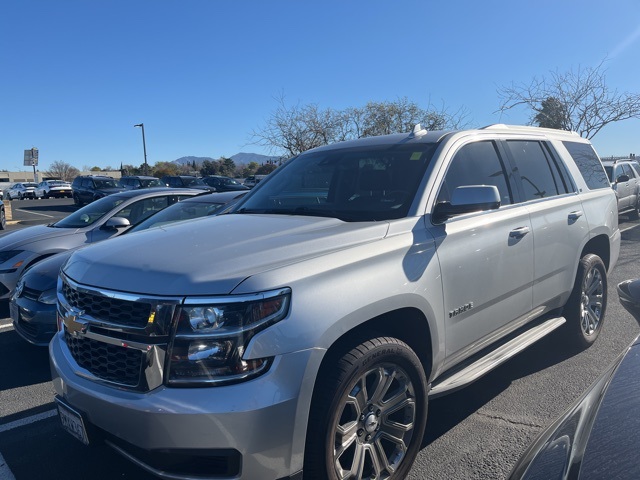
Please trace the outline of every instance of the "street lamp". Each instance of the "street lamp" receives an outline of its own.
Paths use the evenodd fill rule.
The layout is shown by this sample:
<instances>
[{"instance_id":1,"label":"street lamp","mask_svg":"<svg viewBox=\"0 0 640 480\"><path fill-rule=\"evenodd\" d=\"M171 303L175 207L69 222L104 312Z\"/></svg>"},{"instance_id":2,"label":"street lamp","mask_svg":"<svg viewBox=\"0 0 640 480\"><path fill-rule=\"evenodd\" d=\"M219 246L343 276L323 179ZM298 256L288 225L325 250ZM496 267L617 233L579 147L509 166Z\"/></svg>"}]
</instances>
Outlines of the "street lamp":
<instances>
[{"instance_id":1,"label":"street lamp","mask_svg":"<svg viewBox=\"0 0 640 480\"><path fill-rule=\"evenodd\" d=\"M134 125L134 127L141 127L142 131L143 146L144 154L144 174L147 175L148 173L148 166L147 161L146 146L144 129L144 125L145 124L142 123Z\"/></svg>"}]
</instances>

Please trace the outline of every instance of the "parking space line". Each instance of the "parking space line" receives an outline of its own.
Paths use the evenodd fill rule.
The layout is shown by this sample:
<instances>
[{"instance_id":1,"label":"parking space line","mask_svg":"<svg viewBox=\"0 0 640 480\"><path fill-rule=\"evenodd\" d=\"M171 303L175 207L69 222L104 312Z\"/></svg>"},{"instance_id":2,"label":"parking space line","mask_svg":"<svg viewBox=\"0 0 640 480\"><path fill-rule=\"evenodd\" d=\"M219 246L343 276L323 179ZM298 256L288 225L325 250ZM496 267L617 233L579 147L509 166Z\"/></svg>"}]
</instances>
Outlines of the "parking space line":
<instances>
[{"instance_id":1,"label":"parking space line","mask_svg":"<svg viewBox=\"0 0 640 480\"><path fill-rule=\"evenodd\" d=\"M638 226L639 225L632 225L628 227L620 230L621 234L622 233L626 231L634 228Z\"/></svg>"},{"instance_id":2,"label":"parking space line","mask_svg":"<svg viewBox=\"0 0 640 480\"><path fill-rule=\"evenodd\" d=\"M57 410L51 410L38 414L34 415L2 425L0 425L0 434L10 430L26 425L50 418L57 415Z\"/></svg>"},{"instance_id":3,"label":"parking space line","mask_svg":"<svg viewBox=\"0 0 640 480\"><path fill-rule=\"evenodd\" d=\"M1 454L0 455L0 480L15 480L15 478L5 461Z\"/></svg>"},{"instance_id":4,"label":"parking space line","mask_svg":"<svg viewBox=\"0 0 640 480\"><path fill-rule=\"evenodd\" d=\"M13 326L10 322L10 324L2 325L0 325L0 330L11 329L13 328Z\"/></svg>"},{"instance_id":5,"label":"parking space line","mask_svg":"<svg viewBox=\"0 0 640 480\"><path fill-rule=\"evenodd\" d=\"M38 215L49 218L54 218L53 216L35 212L30 211L22 209L15 209L18 211L29 214L34 215Z\"/></svg>"}]
</instances>

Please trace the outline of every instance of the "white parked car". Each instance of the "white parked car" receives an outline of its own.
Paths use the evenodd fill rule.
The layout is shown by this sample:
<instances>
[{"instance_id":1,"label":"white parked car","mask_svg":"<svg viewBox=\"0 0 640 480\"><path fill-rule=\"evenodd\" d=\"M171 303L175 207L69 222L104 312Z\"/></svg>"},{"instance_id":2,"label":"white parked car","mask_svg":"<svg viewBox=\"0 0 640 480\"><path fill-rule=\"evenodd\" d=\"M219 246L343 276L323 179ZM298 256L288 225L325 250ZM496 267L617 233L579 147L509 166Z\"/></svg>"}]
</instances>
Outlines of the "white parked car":
<instances>
[{"instance_id":1,"label":"white parked car","mask_svg":"<svg viewBox=\"0 0 640 480\"><path fill-rule=\"evenodd\" d=\"M35 189L38 184L31 182L24 182L22 183L17 183L12 186L6 191L8 200L34 198L36 198L35 193Z\"/></svg>"},{"instance_id":2,"label":"white parked car","mask_svg":"<svg viewBox=\"0 0 640 480\"><path fill-rule=\"evenodd\" d=\"M72 198L72 190L70 182L59 180L46 180L39 183L35 189L35 194L36 198L45 198L56 197L61 198L63 197Z\"/></svg>"}]
</instances>

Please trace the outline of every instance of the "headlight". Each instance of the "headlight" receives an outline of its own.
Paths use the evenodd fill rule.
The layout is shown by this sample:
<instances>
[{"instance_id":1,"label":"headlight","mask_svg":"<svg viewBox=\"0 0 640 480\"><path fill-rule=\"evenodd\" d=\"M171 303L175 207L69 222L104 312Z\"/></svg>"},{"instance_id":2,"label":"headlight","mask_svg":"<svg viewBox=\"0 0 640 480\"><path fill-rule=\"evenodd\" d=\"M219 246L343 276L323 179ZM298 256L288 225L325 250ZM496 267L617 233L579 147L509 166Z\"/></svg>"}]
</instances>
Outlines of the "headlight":
<instances>
[{"instance_id":1,"label":"headlight","mask_svg":"<svg viewBox=\"0 0 640 480\"><path fill-rule=\"evenodd\" d=\"M0 251L0 263L3 263L23 252L23 250L9 250L5 251Z\"/></svg>"},{"instance_id":2,"label":"headlight","mask_svg":"<svg viewBox=\"0 0 640 480\"><path fill-rule=\"evenodd\" d=\"M283 319L288 313L291 293L289 289L282 289L253 295L223 298L218 301L211 299L187 299L178 310L178 322L175 337L170 350L167 383L171 385L195 386L200 385L209 386L240 382L257 376L266 371L271 363L271 358L247 360L242 359L247 344L256 333Z\"/></svg>"},{"instance_id":3,"label":"headlight","mask_svg":"<svg viewBox=\"0 0 640 480\"><path fill-rule=\"evenodd\" d=\"M52 288L54 289L47 290L41 293L39 297L38 296L38 301L42 303L52 305L56 304L57 298L57 292L56 288Z\"/></svg>"}]
</instances>

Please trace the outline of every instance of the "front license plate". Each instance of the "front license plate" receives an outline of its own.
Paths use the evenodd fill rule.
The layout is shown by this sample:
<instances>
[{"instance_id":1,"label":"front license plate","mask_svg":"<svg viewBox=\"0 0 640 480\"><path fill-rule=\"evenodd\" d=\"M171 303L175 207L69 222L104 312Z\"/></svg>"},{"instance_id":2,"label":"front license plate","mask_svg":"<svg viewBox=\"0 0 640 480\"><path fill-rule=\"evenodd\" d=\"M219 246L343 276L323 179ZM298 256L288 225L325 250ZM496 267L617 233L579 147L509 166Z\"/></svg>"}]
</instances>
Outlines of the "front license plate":
<instances>
[{"instance_id":1,"label":"front license plate","mask_svg":"<svg viewBox=\"0 0 640 480\"><path fill-rule=\"evenodd\" d=\"M59 416L64 429L80 441L86 445L89 445L89 441L82 416L77 412L63 403L60 399L56 398Z\"/></svg>"}]
</instances>

